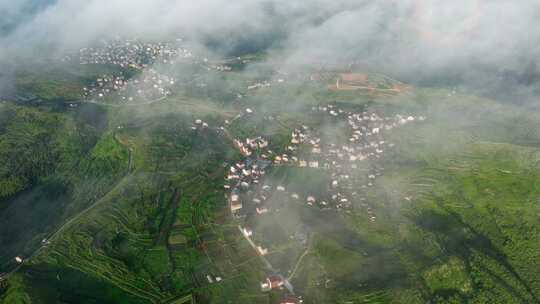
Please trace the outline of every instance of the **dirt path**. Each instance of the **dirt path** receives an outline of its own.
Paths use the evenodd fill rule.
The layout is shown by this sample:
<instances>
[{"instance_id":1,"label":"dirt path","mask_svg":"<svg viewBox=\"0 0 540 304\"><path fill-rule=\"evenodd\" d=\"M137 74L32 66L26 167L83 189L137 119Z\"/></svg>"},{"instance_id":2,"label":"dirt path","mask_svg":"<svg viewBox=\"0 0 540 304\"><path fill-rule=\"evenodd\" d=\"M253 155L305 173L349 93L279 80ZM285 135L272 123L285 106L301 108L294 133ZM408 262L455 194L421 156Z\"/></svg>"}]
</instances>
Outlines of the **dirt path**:
<instances>
[{"instance_id":1,"label":"dirt path","mask_svg":"<svg viewBox=\"0 0 540 304\"><path fill-rule=\"evenodd\" d=\"M119 141L118 141L121 145L128 149L129 157L128 170L127 174L122 177L111 190L99 199L85 209L80 212L69 219L63 224L47 238L47 244L39 247L29 256L25 258L25 261L29 260L37 256L40 252L46 248L66 229L73 223L88 213L103 202L109 193L113 192L113 189L120 185L124 179L129 174L131 170L132 158L132 152L130 148L125 146ZM10 275L18 271L24 262L19 264L14 268L12 270L8 271L0 276L0 282L7 279Z\"/></svg>"},{"instance_id":2,"label":"dirt path","mask_svg":"<svg viewBox=\"0 0 540 304\"><path fill-rule=\"evenodd\" d=\"M131 173L132 172L133 158L133 152L131 148L128 148L128 173Z\"/></svg>"},{"instance_id":3,"label":"dirt path","mask_svg":"<svg viewBox=\"0 0 540 304\"><path fill-rule=\"evenodd\" d=\"M134 103L118 104L111 104L98 102L92 99L93 100L88 100L82 102L84 103L90 103L105 106L115 107L134 106L149 105L154 103L159 102L167 98L165 96L159 98L141 103L133 104Z\"/></svg>"},{"instance_id":4,"label":"dirt path","mask_svg":"<svg viewBox=\"0 0 540 304\"><path fill-rule=\"evenodd\" d=\"M37 256L40 252L46 248L65 230L71 226L71 224L75 222L83 216L90 212L93 209L104 202L106 197L107 197L108 193L100 199L67 221L48 237L47 239L49 243L48 245L43 245L38 248L29 256L24 259L23 263L19 264L11 270L3 274L0 278L0 282L7 279L10 275L18 271L25 262L32 259ZM113 188L113 189L117 187L122 181L121 179ZM112 188L109 193L113 191Z\"/></svg>"},{"instance_id":5,"label":"dirt path","mask_svg":"<svg viewBox=\"0 0 540 304\"><path fill-rule=\"evenodd\" d=\"M263 255L259 254L258 254L258 250L256 245L251 239L251 238L243 233L243 231L240 225L238 225L238 228L240 232L248 242L252 248L256 251L258 255L261 260L265 265L267 269L273 272L276 272L272 265L271 264Z\"/></svg>"},{"instance_id":6,"label":"dirt path","mask_svg":"<svg viewBox=\"0 0 540 304\"><path fill-rule=\"evenodd\" d=\"M238 228L240 232L248 242L250 245L256 252L260 259L265 265L268 270L282 278L284 285L291 294L294 294L294 289L288 278L283 277L278 271L276 271L272 265L263 255L259 254L257 247L253 241L245 234L244 234L242 229L240 225L238 225Z\"/></svg>"},{"instance_id":7,"label":"dirt path","mask_svg":"<svg viewBox=\"0 0 540 304\"><path fill-rule=\"evenodd\" d=\"M309 252L310 250L310 241L308 241L308 245L305 251L300 257L295 265L294 269L293 270L287 279L287 280L291 280L294 276L299 267L300 266L303 259Z\"/></svg>"}]
</instances>

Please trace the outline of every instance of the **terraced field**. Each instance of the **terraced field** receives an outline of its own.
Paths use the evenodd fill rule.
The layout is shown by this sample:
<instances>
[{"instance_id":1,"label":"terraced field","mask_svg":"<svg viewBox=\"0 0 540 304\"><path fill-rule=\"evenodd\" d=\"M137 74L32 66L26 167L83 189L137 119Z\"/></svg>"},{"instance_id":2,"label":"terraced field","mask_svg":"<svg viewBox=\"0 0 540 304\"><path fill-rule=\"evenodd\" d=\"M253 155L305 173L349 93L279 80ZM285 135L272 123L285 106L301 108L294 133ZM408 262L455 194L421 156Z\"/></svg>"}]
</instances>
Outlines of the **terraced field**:
<instances>
[{"instance_id":1,"label":"terraced field","mask_svg":"<svg viewBox=\"0 0 540 304\"><path fill-rule=\"evenodd\" d=\"M329 91L318 83L292 81L272 87L240 92L246 96L231 103L185 90L158 103L125 107L81 104L73 108L59 105L55 97L43 105L2 104L0 115L7 115L9 123L0 124L0 140L31 156L34 167L20 177L29 177L9 200L0 201L0 215L7 219L16 207L29 208L32 202L42 205L30 218L53 214L52 210L63 210L44 231L28 220L34 246L25 247L27 236L13 224L10 229L23 241L10 243L11 249L0 254L7 270L17 269L2 281L0 296L2 303L57 303L278 303L286 291L282 289L262 293L260 284L268 275L268 268L238 230L240 224L254 228L253 241L270 249L266 258L291 282L297 295L302 295L305 303L539 303L540 282L535 274L540 270L539 196L540 114L529 109L472 96L452 94L445 89L415 89L405 94L380 99L353 92ZM323 119L311 112L313 106L330 104L346 111L377 112L382 117L402 113L427 117L422 123L406 125L383 139L393 144L379 159L356 167L360 182L371 168L385 167L372 186L349 190L360 193L347 210L316 208L278 191L271 192L271 211L262 217L232 218L225 196L224 177L230 166L243 159L231 140L263 136L276 156L287 152L293 129L308 126L343 146L348 137L339 133L345 126L331 119ZM324 196L335 177L321 169L274 165L260 181L282 186L302 196ZM85 117L85 110L99 111L104 121L90 123ZM251 82L232 72L223 78L236 79L233 86ZM60 193L46 192L60 180L66 185ZM19 253L27 259L20 266L14 265L13 257ZM53 196L49 201L35 200L42 192ZM1 170L2 182L9 182L6 168ZM210 127L197 128L196 119L206 122ZM247 107L255 113L246 116Z\"/></svg>"}]
</instances>

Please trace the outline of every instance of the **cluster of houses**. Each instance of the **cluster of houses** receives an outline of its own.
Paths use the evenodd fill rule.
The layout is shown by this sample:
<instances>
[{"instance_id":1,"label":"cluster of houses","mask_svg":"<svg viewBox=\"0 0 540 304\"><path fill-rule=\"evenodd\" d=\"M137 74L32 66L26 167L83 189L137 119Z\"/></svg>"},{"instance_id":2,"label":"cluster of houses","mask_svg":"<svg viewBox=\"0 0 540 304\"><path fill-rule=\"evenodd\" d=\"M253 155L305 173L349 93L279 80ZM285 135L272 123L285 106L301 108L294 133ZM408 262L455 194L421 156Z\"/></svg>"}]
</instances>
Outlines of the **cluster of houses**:
<instances>
[{"instance_id":1,"label":"cluster of houses","mask_svg":"<svg viewBox=\"0 0 540 304\"><path fill-rule=\"evenodd\" d=\"M123 68L133 68L139 70L148 68L156 64L167 65L172 65L182 62L187 62L200 65L209 71L227 72L232 71L232 66L222 63L213 63L207 58L201 56L197 56L190 50L183 46L183 39L179 38L174 41L162 42L145 42L135 39L119 39L104 41L99 46L83 48L79 49L78 60L81 65L96 64L121 66ZM73 56L67 55L62 61L73 61Z\"/></svg>"},{"instance_id":2,"label":"cluster of houses","mask_svg":"<svg viewBox=\"0 0 540 304\"><path fill-rule=\"evenodd\" d=\"M144 42L137 40L118 40L105 41L99 46L79 49L78 62L83 65L96 64L118 66L124 68L130 68L142 71L141 75L132 79L128 79L121 73L117 75L103 75L97 79L93 85L83 90L83 98L95 100L110 98L120 103L132 102L137 100L150 101L163 98L171 94L170 87L176 83L176 78L158 71L165 65L173 65L177 63L187 63L199 66L204 70L222 72L227 72L232 70L231 66L220 63L212 63L209 59L194 55L191 51L182 46L182 38L172 42ZM196 83L200 87L206 87L205 83ZM69 55L64 60L69 61L73 60Z\"/></svg>"},{"instance_id":3,"label":"cluster of houses","mask_svg":"<svg viewBox=\"0 0 540 304\"><path fill-rule=\"evenodd\" d=\"M247 89L250 90L265 88L268 88L275 84L281 84L286 82L286 79L283 77L279 78L277 78L270 80L266 80L259 82L254 83L250 85L248 85Z\"/></svg>"},{"instance_id":4,"label":"cluster of houses","mask_svg":"<svg viewBox=\"0 0 540 304\"><path fill-rule=\"evenodd\" d=\"M84 98L101 100L107 98L112 98L120 103L124 103L143 100L148 101L154 100L171 95L171 87L175 84L176 80L170 76L162 74L153 68L149 68L142 73L139 77L128 79L122 75L103 75L97 79L93 85L83 88L83 94Z\"/></svg>"},{"instance_id":5,"label":"cluster of houses","mask_svg":"<svg viewBox=\"0 0 540 304\"><path fill-rule=\"evenodd\" d=\"M260 183L265 174L265 169L271 165L271 162L262 158L248 158L238 162L229 168L224 186L230 193L228 196L231 212L237 216L242 215L244 206L241 199L241 195L249 190L252 186ZM270 195L262 193L252 197L252 203L256 205L255 210L257 214L263 214L269 211L264 207L263 203ZM250 156L253 152L239 141L234 141L238 143L239 150L246 156ZM262 139L253 145L265 145L265 141ZM265 191L269 190L269 187L262 186L266 190L262 190Z\"/></svg>"},{"instance_id":6,"label":"cluster of houses","mask_svg":"<svg viewBox=\"0 0 540 304\"><path fill-rule=\"evenodd\" d=\"M236 218L250 213L261 217L270 210L265 203L273 194L280 193L294 201L323 209L349 210L353 201L364 207L370 221L376 221L376 216L366 199L360 195L361 189L373 186L377 177L381 176L383 169L376 160L381 158L385 150L393 146L383 137L395 128L418 121L426 120L424 116L396 115L384 117L374 112L353 112L342 109L335 105L330 104L313 108L314 115L321 114L323 119L335 120L334 123L344 125L343 134L346 140L334 140L304 125L292 131L289 142L279 154L267 149L269 141L261 137L233 140L234 145L245 158L230 167L226 176L224 186L228 191L227 195L231 212ZM286 185L271 185L264 182L265 171L271 166L290 166L315 170L324 170L330 178L330 184L319 193L319 198L316 194L289 192ZM279 275L272 275L261 283L261 290L282 289L288 282ZM254 248L260 256L268 255L268 249L262 244L253 244ZM251 239L253 232L248 226L240 229L246 238ZM301 299L292 296L286 303L300 303ZM361 167L368 170L356 170ZM198 121L199 126L203 123Z\"/></svg>"},{"instance_id":7,"label":"cluster of houses","mask_svg":"<svg viewBox=\"0 0 540 304\"><path fill-rule=\"evenodd\" d=\"M200 119L196 119L194 122L193 127L192 125L192 130L196 131L197 130L203 130L208 128L209 127L208 123Z\"/></svg>"},{"instance_id":8,"label":"cluster of houses","mask_svg":"<svg viewBox=\"0 0 540 304\"><path fill-rule=\"evenodd\" d=\"M345 122L347 142L332 142L332 140L324 140L322 135L307 126L302 126L292 131L289 143L282 154L267 150L268 141L260 137L242 141L235 139L234 145L246 159L230 167L224 187L231 192L228 196L231 212L237 216L245 214L246 202L249 202L256 214L261 215L268 212L265 202L273 193L281 193L300 203L325 209L350 210L353 201L359 201L365 208L370 220L375 221L376 217L373 211L361 196L359 190L373 186L377 177L381 176L383 168L375 161L381 158L385 150L394 145L384 139L384 134L393 129L417 121L426 120L423 116L398 115L383 117L374 112L363 111L357 113L341 109L334 105L329 105L314 107L313 111L336 120L336 124ZM288 191L287 185L268 185L261 181L269 165L278 166L290 166L328 171L331 180L324 192L324 198L314 194ZM357 169L361 166L367 171L359 177ZM264 255L267 251L261 246L258 253Z\"/></svg>"},{"instance_id":9,"label":"cluster of houses","mask_svg":"<svg viewBox=\"0 0 540 304\"><path fill-rule=\"evenodd\" d=\"M125 68L143 69L150 66L155 63L168 64L174 64L177 59L184 58L190 58L194 56L189 50L178 45L182 40L178 39L174 42L144 42L137 40L123 40L119 39L102 42L101 46L95 47L81 48L79 51L79 60L80 64L99 64L116 65Z\"/></svg>"},{"instance_id":10,"label":"cluster of houses","mask_svg":"<svg viewBox=\"0 0 540 304\"><path fill-rule=\"evenodd\" d=\"M365 111L357 113L341 109L335 105L329 105L314 107L313 111L329 117L337 123L346 122L347 127L343 130L348 140L343 142L321 139L321 135L306 126L294 130L291 135L291 140L287 150L292 152L299 151L304 151L301 156L283 155L274 159L274 165L283 165L285 160L290 164L300 167L318 168L329 171L332 183L328 186L327 197L319 198L309 195L305 198L306 204L310 206L317 205L322 208L348 209L353 199L360 202L365 207L370 220L375 221L376 217L371 209L356 190L373 186L376 178L382 175L383 168L375 161L381 158L386 149L393 147L393 144L384 139L385 134L395 128L417 121L426 120L423 116L398 115L383 117L374 112ZM368 169L364 176L358 176L357 169L361 166ZM292 198L298 198L298 194L292 194Z\"/></svg>"},{"instance_id":11,"label":"cluster of houses","mask_svg":"<svg viewBox=\"0 0 540 304\"><path fill-rule=\"evenodd\" d=\"M234 217L239 218L246 216L262 216L271 211L266 201L273 195L278 194L298 203L320 208L350 211L354 200L355 205L364 207L370 221L376 221L376 216L366 199L359 192L374 185L376 178L382 175L383 169L380 160L385 150L394 146L384 138L393 129L418 121L426 120L423 116L400 115L384 116L368 111L354 112L342 109L335 105L330 104L313 108L313 115L318 115L325 120L334 120L335 124L342 125L346 128L340 128L340 139L336 139L304 125L293 130L289 141L279 154L269 150L269 141L262 136L242 139L229 138L233 145L244 157L229 167L225 176L224 188L228 191L226 195L231 213ZM318 193L299 193L288 190L285 184L270 184L265 181L265 176L270 166L287 166L317 170L323 170L330 179L328 185ZM261 290L285 289L290 283L280 275L273 273L261 283ZM261 258L270 253L264 244L255 244L252 240L253 231L248 226L241 228L242 234L251 242L254 249ZM208 124L199 119L194 122L194 130L209 128ZM282 303L301 303L302 299L294 296L287 296ZM254 112L247 108L240 116L248 115ZM228 134L224 127L219 127L223 134Z\"/></svg>"},{"instance_id":12,"label":"cluster of houses","mask_svg":"<svg viewBox=\"0 0 540 304\"><path fill-rule=\"evenodd\" d=\"M237 162L228 168L225 178L224 188L229 191L227 196L231 213L234 217L239 217L245 214L245 210L242 198L245 198L245 193L249 191L255 185L260 185L268 167L273 163L269 158L274 153L268 149L269 141L261 136L251 138L247 138L243 140L231 138L234 147L246 158ZM292 289L289 282L282 276L278 274L272 274L265 279L260 285L262 291L265 292L277 289ZM258 195L252 197L252 205L256 205L255 210L256 214L261 215L268 212L268 208L264 207L264 202L271 194L273 188L264 184L261 188L264 193L258 193ZM261 245L255 244L252 239L253 231L248 227L239 227L242 234L251 244L261 258L268 254L268 249ZM303 303L302 298L288 293L280 300L279 304L298 304ZM193 124L192 129L197 131L201 131L210 129L209 124L201 119L196 119ZM222 277L214 277L208 273L207 277L208 283L216 283L221 281ZM241 116L252 114L253 110L247 108ZM223 134L228 134L223 126L216 129ZM278 185L277 189L279 192L282 187ZM226 120L225 124L230 123Z\"/></svg>"}]
</instances>

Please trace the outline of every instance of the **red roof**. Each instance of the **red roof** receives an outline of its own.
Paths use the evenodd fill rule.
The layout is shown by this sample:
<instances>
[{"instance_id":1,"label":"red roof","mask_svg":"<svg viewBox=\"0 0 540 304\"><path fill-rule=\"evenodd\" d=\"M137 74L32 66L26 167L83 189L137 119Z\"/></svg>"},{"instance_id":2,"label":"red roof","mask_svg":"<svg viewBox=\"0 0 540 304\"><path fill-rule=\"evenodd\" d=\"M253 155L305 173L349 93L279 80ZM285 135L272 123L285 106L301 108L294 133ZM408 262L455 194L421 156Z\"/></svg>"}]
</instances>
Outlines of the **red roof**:
<instances>
[{"instance_id":1,"label":"red roof","mask_svg":"<svg viewBox=\"0 0 540 304\"><path fill-rule=\"evenodd\" d=\"M287 297L280 301L280 304L298 304L299 302L297 298L292 296L288 296L290 297Z\"/></svg>"},{"instance_id":2,"label":"red roof","mask_svg":"<svg viewBox=\"0 0 540 304\"><path fill-rule=\"evenodd\" d=\"M281 278L282 277L276 276L271 276L267 279L271 282L270 283L271 288L276 288L281 286L282 284L283 286L283 282Z\"/></svg>"}]
</instances>

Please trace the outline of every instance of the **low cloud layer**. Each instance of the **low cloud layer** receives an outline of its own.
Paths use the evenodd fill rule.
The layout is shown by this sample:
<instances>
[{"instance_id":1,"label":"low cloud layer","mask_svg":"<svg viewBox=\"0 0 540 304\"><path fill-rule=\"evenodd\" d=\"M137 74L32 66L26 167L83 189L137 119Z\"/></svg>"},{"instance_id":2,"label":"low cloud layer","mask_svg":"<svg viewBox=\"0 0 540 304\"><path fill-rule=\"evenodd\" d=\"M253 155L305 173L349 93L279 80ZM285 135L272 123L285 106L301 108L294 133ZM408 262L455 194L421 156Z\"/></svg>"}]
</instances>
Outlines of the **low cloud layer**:
<instances>
[{"instance_id":1,"label":"low cloud layer","mask_svg":"<svg viewBox=\"0 0 540 304\"><path fill-rule=\"evenodd\" d=\"M44 47L62 51L84 46L94 41L119 35L149 39L184 37L223 53L271 49L271 59L288 64L307 63L349 64L353 61L359 66L411 79L429 80L435 77L457 78L481 84L495 82L492 78L507 75L524 82L538 73L540 45L540 27L536 26L540 11L540 5L537 1L469 0L446 1L426 0L383 1L321 0L294 2L279 0L255 1L244 0L232 1L217 0L185 1L161 0L59 0L55 2L43 0L27 0L14 3L4 0L0 5L0 11L20 18L26 7L36 6L40 9L30 10L25 20L0 39L0 55L5 59L16 54L36 54L35 50Z\"/></svg>"}]
</instances>

